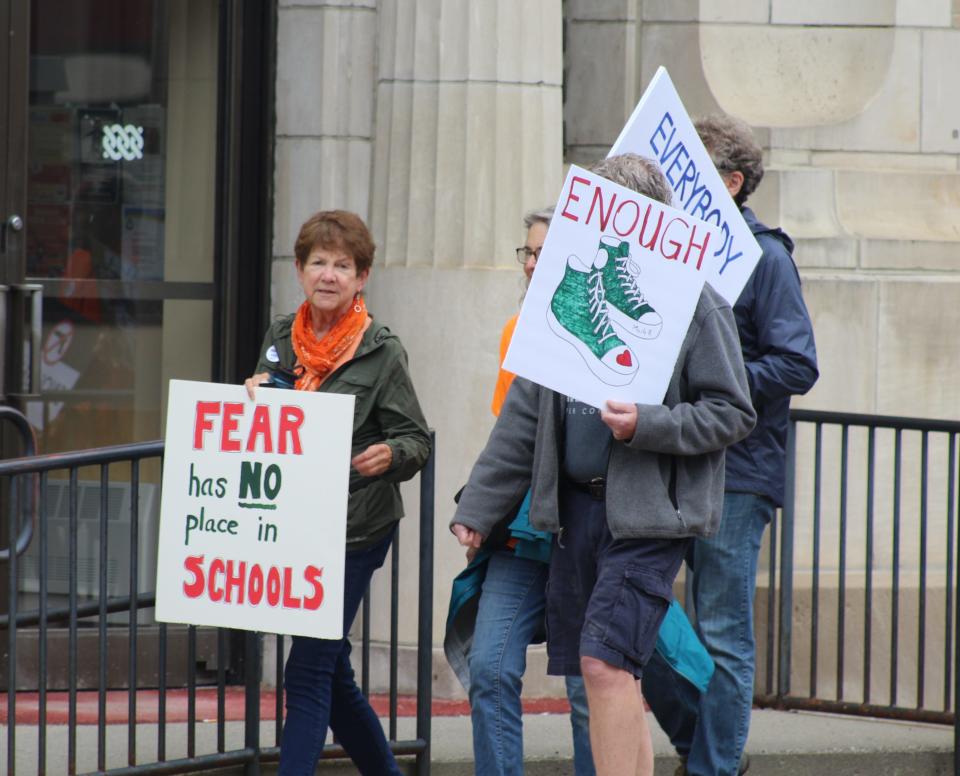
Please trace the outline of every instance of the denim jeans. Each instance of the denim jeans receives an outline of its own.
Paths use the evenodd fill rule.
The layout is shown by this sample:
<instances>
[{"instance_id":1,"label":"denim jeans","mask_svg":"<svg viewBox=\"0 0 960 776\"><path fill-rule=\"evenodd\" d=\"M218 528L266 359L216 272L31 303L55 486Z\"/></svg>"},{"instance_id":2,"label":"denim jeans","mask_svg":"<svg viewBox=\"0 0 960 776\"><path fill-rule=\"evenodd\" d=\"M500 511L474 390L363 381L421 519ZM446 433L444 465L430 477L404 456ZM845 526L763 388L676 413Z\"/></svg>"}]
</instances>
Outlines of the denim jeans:
<instances>
[{"instance_id":1,"label":"denim jeans","mask_svg":"<svg viewBox=\"0 0 960 776\"><path fill-rule=\"evenodd\" d=\"M662 657L656 654L645 670L642 684L645 696L659 723L679 753L687 757L687 773L693 776L736 776L748 733L754 686L755 652L753 629L753 605L758 557L764 529L772 518L776 507L769 499L758 495L728 492L724 496L723 515L719 533L710 539L698 539L693 544L690 558L693 574L692 588L699 634L716 665L715 672L705 693L700 694L693 685L672 672Z\"/></svg>"},{"instance_id":2,"label":"denim jeans","mask_svg":"<svg viewBox=\"0 0 960 776\"><path fill-rule=\"evenodd\" d=\"M357 685L350 661L351 644L346 637L374 571L382 565L393 538L394 531L371 548L346 552L344 584L344 638L333 640L294 636L285 670L286 718L282 736L279 776L313 776L326 739L328 725L363 775L400 774L378 718Z\"/></svg>"},{"instance_id":3,"label":"denim jeans","mask_svg":"<svg viewBox=\"0 0 960 776\"><path fill-rule=\"evenodd\" d=\"M476 773L481 776L511 776L524 773L523 756L521 690L526 664L526 650L542 624L545 607L545 588L549 567L541 562L520 557L509 551L495 553L490 559L482 589L469 662L470 674L470 697ZM567 693L570 700L576 776L591 776L595 773L590 749L586 695L581 677L567 677Z\"/></svg>"}]
</instances>

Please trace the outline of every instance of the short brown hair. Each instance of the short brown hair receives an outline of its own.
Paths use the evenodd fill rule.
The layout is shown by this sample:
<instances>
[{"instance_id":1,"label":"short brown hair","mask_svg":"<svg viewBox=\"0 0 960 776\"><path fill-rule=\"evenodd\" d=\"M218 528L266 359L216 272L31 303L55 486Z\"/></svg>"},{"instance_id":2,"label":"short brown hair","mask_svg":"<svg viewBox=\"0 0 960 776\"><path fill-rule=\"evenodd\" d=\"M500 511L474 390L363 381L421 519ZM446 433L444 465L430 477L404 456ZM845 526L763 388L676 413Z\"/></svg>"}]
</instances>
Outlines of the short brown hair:
<instances>
[{"instance_id":1,"label":"short brown hair","mask_svg":"<svg viewBox=\"0 0 960 776\"><path fill-rule=\"evenodd\" d=\"M697 119L695 127L718 172L723 176L738 170L744 176L744 181L735 199L736 204L742 207L748 198L756 189L763 177L762 151L755 139L750 126L740 119L724 114L714 114Z\"/></svg>"},{"instance_id":2,"label":"short brown hair","mask_svg":"<svg viewBox=\"0 0 960 776\"><path fill-rule=\"evenodd\" d=\"M342 250L353 258L358 275L370 269L373 263L375 247L371 234L362 219L352 212L342 210L319 211L305 221L300 230L294 248L297 264L302 269L311 252L318 247L328 250Z\"/></svg>"}]
</instances>

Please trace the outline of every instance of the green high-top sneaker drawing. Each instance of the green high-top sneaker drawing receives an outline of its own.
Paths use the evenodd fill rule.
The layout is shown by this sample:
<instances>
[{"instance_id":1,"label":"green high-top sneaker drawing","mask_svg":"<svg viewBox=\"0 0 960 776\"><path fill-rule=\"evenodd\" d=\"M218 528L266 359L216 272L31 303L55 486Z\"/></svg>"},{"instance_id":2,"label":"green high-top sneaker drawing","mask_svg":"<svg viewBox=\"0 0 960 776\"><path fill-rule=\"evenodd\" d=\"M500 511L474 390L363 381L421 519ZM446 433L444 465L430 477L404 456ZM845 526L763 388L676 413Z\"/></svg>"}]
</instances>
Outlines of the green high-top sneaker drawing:
<instances>
[{"instance_id":1,"label":"green high-top sneaker drawing","mask_svg":"<svg viewBox=\"0 0 960 776\"><path fill-rule=\"evenodd\" d=\"M611 237L603 236L600 241L600 245L594 264L602 272L605 295L609 308L608 313L613 322L624 329L626 333L644 339L655 339L662 329L662 318L647 301L638 284L639 268L630 258L629 244Z\"/></svg>"},{"instance_id":2,"label":"green high-top sneaker drawing","mask_svg":"<svg viewBox=\"0 0 960 776\"><path fill-rule=\"evenodd\" d=\"M607 312L602 275L599 269L584 266L577 256L572 255L568 258L564 276L556 289L546 314L548 324L555 334L573 346L581 356L592 373L605 383L614 386L627 385L639 370L636 357L611 327Z\"/></svg>"}]
</instances>

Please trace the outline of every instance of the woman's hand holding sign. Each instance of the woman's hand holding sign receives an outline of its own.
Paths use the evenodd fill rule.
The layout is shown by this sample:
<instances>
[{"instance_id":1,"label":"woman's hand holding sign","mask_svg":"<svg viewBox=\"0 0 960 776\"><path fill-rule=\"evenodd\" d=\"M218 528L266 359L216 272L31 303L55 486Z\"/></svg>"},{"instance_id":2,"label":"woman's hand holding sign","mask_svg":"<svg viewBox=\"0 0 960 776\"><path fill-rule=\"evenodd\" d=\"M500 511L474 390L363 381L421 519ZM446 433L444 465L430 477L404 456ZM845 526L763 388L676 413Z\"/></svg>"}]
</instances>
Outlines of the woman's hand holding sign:
<instances>
[{"instance_id":1,"label":"woman's hand holding sign","mask_svg":"<svg viewBox=\"0 0 960 776\"><path fill-rule=\"evenodd\" d=\"M269 382L271 378L268 372L256 373L251 377L245 380L244 385L251 400L255 400L255 389L264 382Z\"/></svg>"},{"instance_id":2,"label":"woman's hand holding sign","mask_svg":"<svg viewBox=\"0 0 960 776\"><path fill-rule=\"evenodd\" d=\"M601 411L601 418L611 431L614 439L621 441L628 441L633 438L636 431L638 413L636 405L632 403L608 400L606 409Z\"/></svg>"}]
</instances>

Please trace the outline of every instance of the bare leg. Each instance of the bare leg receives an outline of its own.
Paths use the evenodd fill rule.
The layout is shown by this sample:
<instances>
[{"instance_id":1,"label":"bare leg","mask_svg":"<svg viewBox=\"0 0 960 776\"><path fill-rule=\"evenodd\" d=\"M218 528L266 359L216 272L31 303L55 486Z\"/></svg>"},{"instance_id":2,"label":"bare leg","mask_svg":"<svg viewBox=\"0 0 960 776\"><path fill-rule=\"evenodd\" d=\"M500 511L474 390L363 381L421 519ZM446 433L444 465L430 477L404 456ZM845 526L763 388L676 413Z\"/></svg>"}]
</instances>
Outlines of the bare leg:
<instances>
[{"instance_id":1,"label":"bare leg","mask_svg":"<svg viewBox=\"0 0 960 776\"><path fill-rule=\"evenodd\" d=\"M635 684L637 694L641 704L640 723L637 734L639 746L637 771L637 776L653 776L654 770L654 755L652 747L652 741L646 711L643 705L643 697L641 689L641 681L637 680Z\"/></svg>"},{"instance_id":2,"label":"bare leg","mask_svg":"<svg viewBox=\"0 0 960 776\"><path fill-rule=\"evenodd\" d=\"M650 749L650 736L641 699L638 693L634 676L599 659L583 656L580 662L587 692L590 714L590 740L598 776L622 776L635 773L645 776L652 776L652 767L646 771L638 770L640 754L644 747L638 744L638 730L647 740L646 747Z\"/></svg>"}]
</instances>

